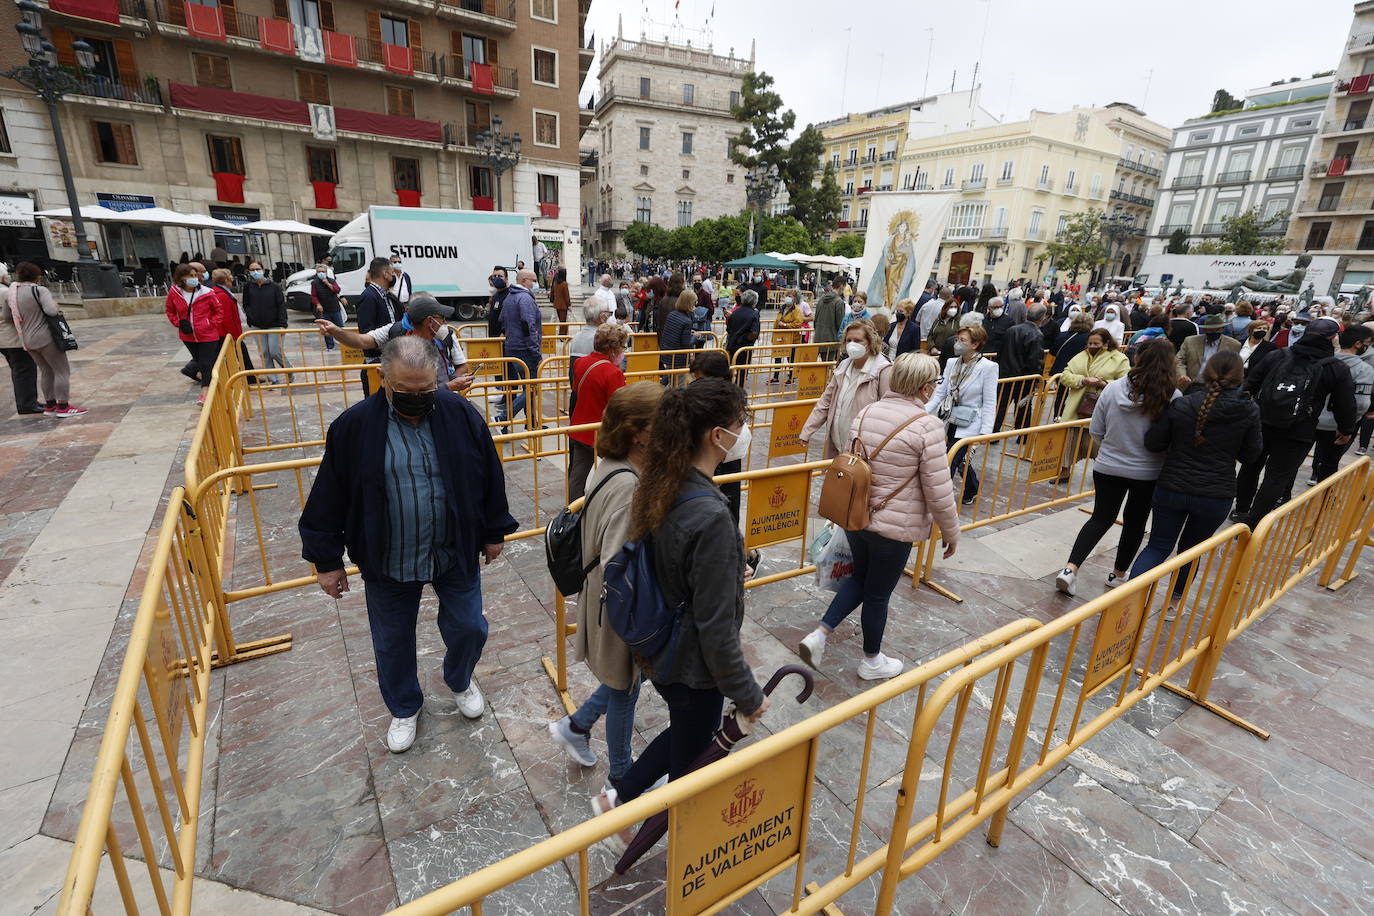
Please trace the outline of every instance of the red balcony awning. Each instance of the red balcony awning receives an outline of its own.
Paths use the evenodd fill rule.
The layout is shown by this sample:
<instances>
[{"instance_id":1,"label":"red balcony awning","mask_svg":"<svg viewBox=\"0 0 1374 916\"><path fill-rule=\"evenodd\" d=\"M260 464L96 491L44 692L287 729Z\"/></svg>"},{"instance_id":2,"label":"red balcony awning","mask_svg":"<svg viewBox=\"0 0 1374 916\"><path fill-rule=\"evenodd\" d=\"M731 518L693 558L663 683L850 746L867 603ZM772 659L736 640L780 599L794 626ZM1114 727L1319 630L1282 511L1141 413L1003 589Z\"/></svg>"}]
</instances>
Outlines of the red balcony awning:
<instances>
[{"instance_id":1,"label":"red balcony awning","mask_svg":"<svg viewBox=\"0 0 1374 916\"><path fill-rule=\"evenodd\" d=\"M850 223L846 220L837 221L837 228L849 228Z\"/></svg>"},{"instance_id":2,"label":"red balcony awning","mask_svg":"<svg viewBox=\"0 0 1374 916\"><path fill-rule=\"evenodd\" d=\"M1345 174L1349 163L1348 158L1334 158L1328 166L1326 176L1340 176Z\"/></svg>"},{"instance_id":3,"label":"red balcony awning","mask_svg":"<svg viewBox=\"0 0 1374 916\"><path fill-rule=\"evenodd\" d=\"M417 208L421 206L421 192L417 190L410 190L396 189L396 193L399 206Z\"/></svg>"},{"instance_id":4,"label":"red balcony awning","mask_svg":"<svg viewBox=\"0 0 1374 916\"><path fill-rule=\"evenodd\" d=\"M212 172L216 188L216 196L219 201L229 203L243 203L245 199L243 192L244 180L245 176L233 173Z\"/></svg>"},{"instance_id":5,"label":"red balcony awning","mask_svg":"<svg viewBox=\"0 0 1374 916\"><path fill-rule=\"evenodd\" d=\"M539 205L541 217L557 218L559 215L559 205L555 203L541 202Z\"/></svg>"},{"instance_id":6,"label":"red balcony awning","mask_svg":"<svg viewBox=\"0 0 1374 916\"><path fill-rule=\"evenodd\" d=\"M385 69L391 72L403 75L411 75L414 71L411 48L387 43L383 43L383 62Z\"/></svg>"},{"instance_id":7,"label":"red balcony awning","mask_svg":"<svg viewBox=\"0 0 1374 916\"><path fill-rule=\"evenodd\" d=\"M1363 94L1370 91L1371 84L1371 80L1374 80L1374 74L1361 74L1352 78L1349 90L1349 94Z\"/></svg>"},{"instance_id":8,"label":"red balcony awning","mask_svg":"<svg viewBox=\"0 0 1374 916\"><path fill-rule=\"evenodd\" d=\"M357 67L357 60L354 36L325 30L323 33L325 58L327 62L338 66Z\"/></svg>"},{"instance_id":9,"label":"red balcony awning","mask_svg":"<svg viewBox=\"0 0 1374 916\"><path fill-rule=\"evenodd\" d=\"M494 199L489 197L472 196L472 209L483 211L495 211Z\"/></svg>"},{"instance_id":10,"label":"red balcony awning","mask_svg":"<svg viewBox=\"0 0 1374 916\"><path fill-rule=\"evenodd\" d=\"M195 2L186 2L184 6L188 32L195 37L225 42L226 36L224 19L220 7L203 5Z\"/></svg>"},{"instance_id":11,"label":"red balcony awning","mask_svg":"<svg viewBox=\"0 0 1374 916\"><path fill-rule=\"evenodd\" d=\"M289 99L281 99L220 89L170 82L169 87L172 106L210 112L298 124L310 124L307 103Z\"/></svg>"},{"instance_id":12,"label":"red balcony awning","mask_svg":"<svg viewBox=\"0 0 1374 916\"><path fill-rule=\"evenodd\" d=\"M261 45L264 49L290 55L295 55L295 47L292 23L287 20L259 17L259 32Z\"/></svg>"},{"instance_id":13,"label":"red balcony awning","mask_svg":"<svg viewBox=\"0 0 1374 916\"><path fill-rule=\"evenodd\" d=\"M491 65L483 63L472 63L470 66L473 91L485 94L494 94L493 69Z\"/></svg>"},{"instance_id":14,"label":"red balcony awning","mask_svg":"<svg viewBox=\"0 0 1374 916\"><path fill-rule=\"evenodd\" d=\"M312 181L315 199L315 208L320 209L337 209L336 184L332 182L318 181Z\"/></svg>"},{"instance_id":15,"label":"red balcony awning","mask_svg":"<svg viewBox=\"0 0 1374 916\"><path fill-rule=\"evenodd\" d=\"M106 22L117 25L120 23L118 5L117 0L50 0L50 7L52 11L82 18Z\"/></svg>"},{"instance_id":16,"label":"red balcony awning","mask_svg":"<svg viewBox=\"0 0 1374 916\"><path fill-rule=\"evenodd\" d=\"M411 140L442 142L442 128L438 122L335 107L336 125L338 129Z\"/></svg>"}]
</instances>

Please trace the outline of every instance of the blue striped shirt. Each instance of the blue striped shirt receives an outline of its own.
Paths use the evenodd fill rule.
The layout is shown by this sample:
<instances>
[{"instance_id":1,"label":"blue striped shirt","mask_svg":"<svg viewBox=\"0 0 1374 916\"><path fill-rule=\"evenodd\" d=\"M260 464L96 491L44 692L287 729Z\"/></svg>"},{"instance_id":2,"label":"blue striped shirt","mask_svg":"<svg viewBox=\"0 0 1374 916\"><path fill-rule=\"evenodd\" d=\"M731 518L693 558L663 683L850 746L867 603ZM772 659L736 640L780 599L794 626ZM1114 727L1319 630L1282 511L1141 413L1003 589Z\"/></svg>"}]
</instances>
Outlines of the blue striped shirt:
<instances>
[{"instance_id":1,"label":"blue striped shirt","mask_svg":"<svg viewBox=\"0 0 1374 916\"><path fill-rule=\"evenodd\" d=\"M456 543L450 530L445 489L429 417L415 425L389 410L384 466L388 529L383 573L399 582L428 582L457 563Z\"/></svg>"}]
</instances>

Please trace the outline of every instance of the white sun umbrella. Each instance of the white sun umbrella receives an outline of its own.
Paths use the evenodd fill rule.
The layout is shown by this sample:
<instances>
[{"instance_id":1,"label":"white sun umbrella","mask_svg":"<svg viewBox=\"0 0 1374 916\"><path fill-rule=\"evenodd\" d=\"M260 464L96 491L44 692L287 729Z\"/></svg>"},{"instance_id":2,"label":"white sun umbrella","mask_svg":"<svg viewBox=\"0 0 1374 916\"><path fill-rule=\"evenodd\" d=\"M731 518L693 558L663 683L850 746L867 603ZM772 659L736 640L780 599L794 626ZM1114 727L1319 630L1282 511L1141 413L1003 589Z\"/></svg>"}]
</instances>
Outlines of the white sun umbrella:
<instances>
[{"instance_id":1,"label":"white sun umbrella","mask_svg":"<svg viewBox=\"0 0 1374 916\"><path fill-rule=\"evenodd\" d=\"M98 221L122 221L124 213L98 205L84 205L79 208L79 212L83 220ZM41 217L67 220L71 218L70 207L61 207L37 212L33 215Z\"/></svg>"},{"instance_id":2,"label":"white sun umbrella","mask_svg":"<svg viewBox=\"0 0 1374 916\"><path fill-rule=\"evenodd\" d=\"M324 229L294 220L287 219L262 220L251 223L243 224L239 227L246 231L281 234L297 235L331 236L335 234L335 230ZM297 240L293 238L293 251L296 257L300 256L300 248ZM279 250L278 257L284 262L285 256L280 239L278 245Z\"/></svg>"}]
</instances>

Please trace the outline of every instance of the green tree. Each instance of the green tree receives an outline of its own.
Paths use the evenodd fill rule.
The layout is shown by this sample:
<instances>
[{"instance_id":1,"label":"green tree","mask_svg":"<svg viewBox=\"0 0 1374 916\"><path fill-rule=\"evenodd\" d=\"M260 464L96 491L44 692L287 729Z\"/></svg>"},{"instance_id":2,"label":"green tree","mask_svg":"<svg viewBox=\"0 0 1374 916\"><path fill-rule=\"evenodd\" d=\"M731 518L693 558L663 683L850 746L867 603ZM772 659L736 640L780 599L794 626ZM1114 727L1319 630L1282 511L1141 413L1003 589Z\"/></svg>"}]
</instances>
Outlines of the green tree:
<instances>
[{"instance_id":1,"label":"green tree","mask_svg":"<svg viewBox=\"0 0 1374 916\"><path fill-rule=\"evenodd\" d=\"M860 234L846 234L836 238L829 244L827 253L833 256L848 257L862 257L865 241L865 236Z\"/></svg>"},{"instance_id":2,"label":"green tree","mask_svg":"<svg viewBox=\"0 0 1374 916\"><path fill-rule=\"evenodd\" d=\"M808 124L788 148L786 158L780 171L781 181L788 195L792 215L802 224L813 238L818 238L833 228L833 223L828 226L823 218L818 218L815 212L819 188L813 186L816 170L824 149L824 139L819 129Z\"/></svg>"},{"instance_id":3,"label":"green tree","mask_svg":"<svg viewBox=\"0 0 1374 916\"><path fill-rule=\"evenodd\" d=\"M1195 254L1234 255L1266 255L1283 253L1284 241L1281 235L1266 237L1265 231L1288 217L1288 212L1281 212L1264 219L1256 207L1231 217L1222 218L1223 231L1220 237L1214 240L1206 240L1192 246L1191 252Z\"/></svg>"},{"instance_id":4,"label":"green tree","mask_svg":"<svg viewBox=\"0 0 1374 916\"><path fill-rule=\"evenodd\" d=\"M1063 272L1069 274L1072 282L1083 270L1089 270L1103 262L1106 253L1105 242L1100 221L1101 211L1097 209L1090 209L1069 218L1063 231L1048 243L1041 257L1036 258L1038 262L1047 256Z\"/></svg>"},{"instance_id":5,"label":"green tree","mask_svg":"<svg viewBox=\"0 0 1374 916\"><path fill-rule=\"evenodd\" d=\"M782 172L788 149L784 141L795 125L795 114L789 109L784 111L781 96L772 89L775 80L766 73L750 71L743 76L739 103L732 108L732 114L743 126L731 149L731 161L750 169L761 164L773 166Z\"/></svg>"},{"instance_id":6,"label":"green tree","mask_svg":"<svg viewBox=\"0 0 1374 916\"><path fill-rule=\"evenodd\" d=\"M842 207L841 193L833 163L827 162L819 187L814 189L810 204L809 220L801 220L811 232L815 243L834 230Z\"/></svg>"},{"instance_id":7,"label":"green tree","mask_svg":"<svg viewBox=\"0 0 1374 916\"><path fill-rule=\"evenodd\" d=\"M1177 228L1170 235L1165 254L1188 254L1190 250L1185 229L1181 228Z\"/></svg>"},{"instance_id":8,"label":"green tree","mask_svg":"<svg viewBox=\"0 0 1374 916\"><path fill-rule=\"evenodd\" d=\"M654 225L636 221L626 228L624 243L627 250L644 258L655 259L667 257L666 250L668 242L668 234L666 230Z\"/></svg>"},{"instance_id":9,"label":"green tree","mask_svg":"<svg viewBox=\"0 0 1374 916\"><path fill-rule=\"evenodd\" d=\"M811 245L811 237L805 226L791 215L782 217L769 218L761 225L757 227L757 250L765 252L774 251L786 254L796 252L805 252Z\"/></svg>"},{"instance_id":10,"label":"green tree","mask_svg":"<svg viewBox=\"0 0 1374 916\"><path fill-rule=\"evenodd\" d=\"M694 248L695 256L701 260L713 262L724 262L744 256L747 247L748 227L748 215L726 215L717 219L700 221L693 225L695 243Z\"/></svg>"},{"instance_id":11,"label":"green tree","mask_svg":"<svg viewBox=\"0 0 1374 916\"><path fill-rule=\"evenodd\" d=\"M1211 112L1227 111L1240 108L1242 105L1242 101L1229 93L1228 91L1223 88L1217 90L1214 94L1211 108Z\"/></svg>"}]
</instances>

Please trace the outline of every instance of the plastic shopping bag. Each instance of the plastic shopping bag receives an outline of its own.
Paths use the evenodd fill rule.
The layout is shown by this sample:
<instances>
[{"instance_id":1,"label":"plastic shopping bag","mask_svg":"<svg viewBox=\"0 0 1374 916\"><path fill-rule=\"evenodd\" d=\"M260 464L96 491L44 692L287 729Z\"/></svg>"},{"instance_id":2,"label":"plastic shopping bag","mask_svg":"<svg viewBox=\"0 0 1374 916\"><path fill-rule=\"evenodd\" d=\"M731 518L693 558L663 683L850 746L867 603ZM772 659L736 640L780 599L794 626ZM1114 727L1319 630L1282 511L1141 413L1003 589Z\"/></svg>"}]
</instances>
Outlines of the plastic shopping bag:
<instances>
[{"instance_id":1,"label":"plastic shopping bag","mask_svg":"<svg viewBox=\"0 0 1374 916\"><path fill-rule=\"evenodd\" d=\"M819 587L832 591L838 591L841 585L853 572L853 559L845 531L832 523L828 523L812 541L811 554L813 561L817 568L816 579Z\"/></svg>"}]
</instances>

